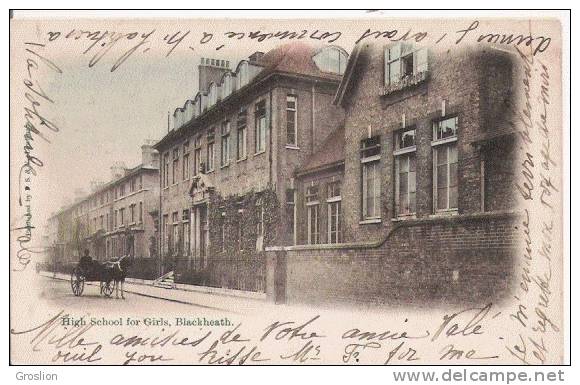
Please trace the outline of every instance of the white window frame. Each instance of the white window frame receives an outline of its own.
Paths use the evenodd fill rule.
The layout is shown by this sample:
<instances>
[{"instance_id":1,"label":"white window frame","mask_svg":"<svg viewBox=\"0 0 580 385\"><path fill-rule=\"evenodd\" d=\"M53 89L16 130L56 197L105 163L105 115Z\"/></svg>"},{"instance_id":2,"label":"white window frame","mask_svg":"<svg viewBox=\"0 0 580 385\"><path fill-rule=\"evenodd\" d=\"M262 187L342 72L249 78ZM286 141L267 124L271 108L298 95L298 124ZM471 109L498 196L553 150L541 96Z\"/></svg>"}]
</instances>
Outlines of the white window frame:
<instances>
[{"instance_id":1,"label":"white window frame","mask_svg":"<svg viewBox=\"0 0 580 385\"><path fill-rule=\"evenodd\" d=\"M236 140L237 141L236 146L236 155L237 161L241 161L247 158L247 124L248 114L247 109L238 113L238 119L236 124L238 125L237 129ZM240 114L244 114L245 116L243 125L239 125L240 123ZM243 136L240 141L240 135Z\"/></svg>"},{"instance_id":2,"label":"white window frame","mask_svg":"<svg viewBox=\"0 0 580 385\"><path fill-rule=\"evenodd\" d=\"M450 207L450 184L451 178L449 156L449 148L455 147L458 152L457 143L458 139L457 135L460 128L458 116L450 116L433 122L433 141L431 142L433 157L433 211L436 213L443 213L447 212L454 213L458 211L458 207ZM447 191L446 208L438 208L438 186L437 181L438 173L438 149L445 147L447 152ZM437 125L441 122L450 119L456 119L456 126L455 135L440 139L437 136L438 129ZM459 163L459 154L457 154L457 163ZM456 181L459 185L459 180ZM459 186L456 187L459 191ZM458 169L457 172L459 174Z\"/></svg>"},{"instance_id":3,"label":"white window frame","mask_svg":"<svg viewBox=\"0 0 580 385\"><path fill-rule=\"evenodd\" d=\"M414 155L416 163L416 145L408 146L400 149L401 144L399 137L399 133L403 132L414 131L416 136L416 127L409 127L396 133L395 146L396 150L393 153L395 160L395 217L414 217L416 214L416 189L415 192L415 211L407 213L400 213L400 168L402 159L406 159L409 164L409 170L410 168L410 157ZM408 188L407 195L407 199L410 205L410 188L409 190L410 182L410 171L407 172L407 184ZM415 171L415 187L416 185L416 169Z\"/></svg>"},{"instance_id":4,"label":"white window frame","mask_svg":"<svg viewBox=\"0 0 580 385\"><path fill-rule=\"evenodd\" d=\"M257 224L257 228L256 251L260 251L264 250L264 240L265 228L264 230L265 224L264 211L264 207L261 201L257 204L260 210L259 215L259 219Z\"/></svg>"},{"instance_id":5,"label":"white window frame","mask_svg":"<svg viewBox=\"0 0 580 385\"><path fill-rule=\"evenodd\" d=\"M184 181L190 178L190 158L189 141L186 141L183 145L183 151L182 172L182 178Z\"/></svg>"},{"instance_id":6,"label":"white window frame","mask_svg":"<svg viewBox=\"0 0 580 385\"><path fill-rule=\"evenodd\" d=\"M172 219L173 221L171 230L173 239L172 238L173 255L177 255L179 251L179 241L180 243L179 234L179 212L174 212L172 215Z\"/></svg>"},{"instance_id":7,"label":"white window frame","mask_svg":"<svg viewBox=\"0 0 580 385\"><path fill-rule=\"evenodd\" d=\"M230 164L231 158L231 124L229 120L222 122L221 131L221 167L226 167Z\"/></svg>"},{"instance_id":8,"label":"white window frame","mask_svg":"<svg viewBox=\"0 0 580 385\"><path fill-rule=\"evenodd\" d=\"M194 152L193 167L194 165L193 176L194 176L198 175L200 171L200 166L202 162L202 143L201 136L199 136L194 139Z\"/></svg>"},{"instance_id":9,"label":"white window frame","mask_svg":"<svg viewBox=\"0 0 580 385\"><path fill-rule=\"evenodd\" d=\"M315 184L310 184L312 185L306 186L305 196L307 213L307 238L308 244L318 244L320 241L320 214L319 210L320 204L319 198L320 190L319 186ZM314 200L308 200L314 195L310 193L310 188L316 188L316 195ZM312 216L314 214L315 224L316 226L314 230L312 227Z\"/></svg>"},{"instance_id":10,"label":"white window frame","mask_svg":"<svg viewBox=\"0 0 580 385\"><path fill-rule=\"evenodd\" d=\"M328 243L332 244L341 243L342 241L342 232L341 215L342 209L341 200L341 195L330 197L326 200L327 204L328 218L327 217L328 231ZM338 221L336 223L337 227L333 232L332 225L332 215L335 214ZM336 235L336 241L333 241L333 233L337 234ZM336 207L336 213L333 212Z\"/></svg>"},{"instance_id":11,"label":"white window frame","mask_svg":"<svg viewBox=\"0 0 580 385\"><path fill-rule=\"evenodd\" d=\"M308 224L307 222L308 240L308 244L312 245L313 244L318 244L320 241L320 235L319 210L320 204L319 206L319 201L314 201L306 204L307 208L307 216ZM315 229L312 228L312 217L313 213L315 218Z\"/></svg>"},{"instance_id":12,"label":"white window frame","mask_svg":"<svg viewBox=\"0 0 580 385\"><path fill-rule=\"evenodd\" d=\"M182 237L183 251L184 255L190 257L191 255L191 213L189 209L182 210L182 233L183 233ZM187 227L187 233L185 232Z\"/></svg>"},{"instance_id":13,"label":"white window frame","mask_svg":"<svg viewBox=\"0 0 580 385\"><path fill-rule=\"evenodd\" d=\"M407 172L407 190L406 199L409 206L411 206L411 202L410 181L410 158L415 157L416 162L416 156L414 151L405 151L407 152L396 154L395 157L395 197L396 217L407 217L416 215L416 189L415 192L415 211L411 211L403 213L401 212L400 189L400 170L402 161L406 161L409 169ZM415 186L416 184L416 169L415 171Z\"/></svg>"},{"instance_id":14,"label":"white window frame","mask_svg":"<svg viewBox=\"0 0 580 385\"><path fill-rule=\"evenodd\" d=\"M211 129L213 130L213 139L209 140L209 138L208 137L207 150L207 159L206 172L210 172L214 171L215 165L215 129Z\"/></svg>"},{"instance_id":15,"label":"white window frame","mask_svg":"<svg viewBox=\"0 0 580 385\"><path fill-rule=\"evenodd\" d=\"M163 161L163 186L164 188L169 186L169 169L170 155L170 151L168 151L164 154ZM117 191L115 188L115 199L117 199Z\"/></svg>"},{"instance_id":16,"label":"white window frame","mask_svg":"<svg viewBox=\"0 0 580 385\"><path fill-rule=\"evenodd\" d=\"M177 147L172 150L172 184L176 184L180 181L178 177L177 172L179 169L179 147Z\"/></svg>"},{"instance_id":17,"label":"white window frame","mask_svg":"<svg viewBox=\"0 0 580 385\"><path fill-rule=\"evenodd\" d=\"M362 169L361 173L362 179L362 219L367 220L380 219L381 215L380 200L381 200L380 183L380 155L373 156L361 159ZM375 174L373 188L375 194L373 195L376 200L375 205L374 215L367 215L368 202L367 199L367 174L369 165L373 165Z\"/></svg>"},{"instance_id":18,"label":"white window frame","mask_svg":"<svg viewBox=\"0 0 580 385\"><path fill-rule=\"evenodd\" d=\"M259 103L264 103L264 115L257 115L257 109L255 109L254 115L255 129L255 155L262 153L266 151L266 141L268 121L267 107L265 101L261 101L256 104L256 108ZM261 123L263 120L263 126Z\"/></svg>"},{"instance_id":19,"label":"white window frame","mask_svg":"<svg viewBox=\"0 0 580 385\"><path fill-rule=\"evenodd\" d=\"M410 55L413 55L413 75L417 75L419 73L428 71L428 52L426 48L418 48L413 46L409 43L404 43L400 42L386 48L384 52L384 84L387 86L396 84L403 79L403 61L402 59ZM391 64L395 63L398 62L398 70L399 75L397 81L391 81L391 76L390 72ZM395 58L390 59L390 51L396 48L399 50L399 55ZM405 46L412 47L407 51L403 51Z\"/></svg>"},{"instance_id":20,"label":"white window frame","mask_svg":"<svg viewBox=\"0 0 580 385\"><path fill-rule=\"evenodd\" d=\"M298 147L298 99L297 95L289 94L286 98L286 145L293 147ZM292 141L289 141L288 131L289 123L288 118L290 113L294 113L293 136L294 136ZM294 108L287 107L289 102L294 102Z\"/></svg>"},{"instance_id":21,"label":"white window frame","mask_svg":"<svg viewBox=\"0 0 580 385\"><path fill-rule=\"evenodd\" d=\"M343 76L348 60L348 55L344 51L337 47L331 46L322 48L317 54L313 56L313 60L320 71L330 73L338 74ZM330 63L330 59L333 54L338 56L338 68L331 67Z\"/></svg>"}]
</instances>

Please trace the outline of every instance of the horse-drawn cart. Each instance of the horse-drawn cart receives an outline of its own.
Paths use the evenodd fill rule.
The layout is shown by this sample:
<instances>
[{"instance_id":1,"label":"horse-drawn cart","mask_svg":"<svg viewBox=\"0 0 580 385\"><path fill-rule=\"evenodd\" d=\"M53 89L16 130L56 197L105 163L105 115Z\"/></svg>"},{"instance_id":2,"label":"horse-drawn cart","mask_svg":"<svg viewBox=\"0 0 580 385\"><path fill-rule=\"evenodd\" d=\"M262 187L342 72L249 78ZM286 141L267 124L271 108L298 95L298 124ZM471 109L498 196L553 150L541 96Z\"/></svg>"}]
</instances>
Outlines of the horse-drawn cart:
<instances>
[{"instance_id":1,"label":"horse-drawn cart","mask_svg":"<svg viewBox=\"0 0 580 385\"><path fill-rule=\"evenodd\" d=\"M93 260L91 263L87 263L79 262L72 272L70 280L72 291L75 296L81 296L84 290L85 282L100 282L100 293L107 297L111 296L115 287L114 282L114 267L108 264L102 264Z\"/></svg>"}]
</instances>

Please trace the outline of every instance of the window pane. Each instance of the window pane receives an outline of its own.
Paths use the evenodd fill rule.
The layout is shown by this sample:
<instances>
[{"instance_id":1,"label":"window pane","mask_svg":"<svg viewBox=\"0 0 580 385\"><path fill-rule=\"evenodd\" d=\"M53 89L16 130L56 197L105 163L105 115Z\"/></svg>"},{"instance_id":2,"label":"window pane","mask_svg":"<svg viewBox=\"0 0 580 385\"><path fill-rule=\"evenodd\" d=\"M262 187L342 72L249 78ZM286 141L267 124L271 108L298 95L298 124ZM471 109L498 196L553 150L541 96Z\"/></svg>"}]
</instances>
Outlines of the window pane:
<instances>
[{"instance_id":1,"label":"window pane","mask_svg":"<svg viewBox=\"0 0 580 385\"><path fill-rule=\"evenodd\" d=\"M446 209L447 207L447 188L438 188L437 191L437 209Z\"/></svg>"},{"instance_id":2,"label":"window pane","mask_svg":"<svg viewBox=\"0 0 580 385\"><path fill-rule=\"evenodd\" d=\"M405 173L409 171L409 158L406 156L401 156L399 160L399 167L400 173Z\"/></svg>"},{"instance_id":3,"label":"window pane","mask_svg":"<svg viewBox=\"0 0 580 385\"><path fill-rule=\"evenodd\" d=\"M426 49L421 49L416 52L416 56L417 64L416 63L417 68L417 72L422 72L427 71L428 67L428 54Z\"/></svg>"},{"instance_id":4,"label":"window pane","mask_svg":"<svg viewBox=\"0 0 580 385\"><path fill-rule=\"evenodd\" d=\"M458 198L458 187L456 186L452 187L450 187L449 192L449 208L457 208L458 206L458 202L457 204Z\"/></svg>"},{"instance_id":5,"label":"window pane","mask_svg":"<svg viewBox=\"0 0 580 385\"><path fill-rule=\"evenodd\" d=\"M296 144L295 120L295 116L296 112L294 111L289 110L288 112L287 110L287 144Z\"/></svg>"},{"instance_id":6,"label":"window pane","mask_svg":"<svg viewBox=\"0 0 580 385\"><path fill-rule=\"evenodd\" d=\"M405 172L399 174L399 213L404 214L409 212L408 197L408 174Z\"/></svg>"},{"instance_id":7,"label":"window pane","mask_svg":"<svg viewBox=\"0 0 580 385\"><path fill-rule=\"evenodd\" d=\"M389 48L389 61L394 60L399 58L401 54L401 45L399 44L397 44Z\"/></svg>"},{"instance_id":8,"label":"window pane","mask_svg":"<svg viewBox=\"0 0 580 385\"><path fill-rule=\"evenodd\" d=\"M437 165L446 165L447 163L447 148L444 146L442 146L437 148Z\"/></svg>"},{"instance_id":9,"label":"window pane","mask_svg":"<svg viewBox=\"0 0 580 385\"><path fill-rule=\"evenodd\" d=\"M391 84L397 83L400 79L400 64L399 60L394 62L390 63L388 67L389 69L389 80Z\"/></svg>"},{"instance_id":10,"label":"window pane","mask_svg":"<svg viewBox=\"0 0 580 385\"><path fill-rule=\"evenodd\" d=\"M415 213L416 211L416 194L414 191L409 194L409 202L410 202L409 206L409 210L411 213Z\"/></svg>"},{"instance_id":11,"label":"window pane","mask_svg":"<svg viewBox=\"0 0 580 385\"><path fill-rule=\"evenodd\" d=\"M412 130L402 131L404 132L399 132L398 137L398 148L401 149L413 146L415 145L415 131L413 128Z\"/></svg>"},{"instance_id":12,"label":"window pane","mask_svg":"<svg viewBox=\"0 0 580 385\"><path fill-rule=\"evenodd\" d=\"M401 47L400 55L403 56L404 56L412 52L413 50L413 44L409 43L403 43L399 46Z\"/></svg>"},{"instance_id":13,"label":"window pane","mask_svg":"<svg viewBox=\"0 0 580 385\"><path fill-rule=\"evenodd\" d=\"M409 54L401 59L402 75L402 77L408 76L412 76L414 71L413 56L413 54Z\"/></svg>"},{"instance_id":14,"label":"window pane","mask_svg":"<svg viewBox=\"0 0 580 385\"><path fill-rule=\"evenodd\" d=\"M447 165L439 165L437 168L437 187L440 188L446 188L447 186Z\"/></svg>"},{"instance_id":15,"label":"window pane","mask_svg":"<svg viewBox=\"0 0 580 385\"><path fill-rule=\"evenodd\" d=\"M457 176L458 170L457 163L453 163L449 165L449 179L450 177L449 185L452 186L457 186Z\"/></svg>"},{"instance_id":16,"label":"window pane","mask_svg":"<svg viewBox=\"0 0 580 385\"><path fill-rule=\"evenodd\" d=\"M457 147L454 145L448 147L449 149L449 163L457 163L458 156L457 155Z\"/></svg>"},{"instance_id":17,"label":"window pane","mask_svg":"<svg viewBox=\"0 0 580 385\"><path fill-rule=\"evenodd\" d=\"M435 139L443 139L448 137L452 137L457 135L457 117L452 118L441 121L437 122L436 121L437 135Z\"/></svg>"},{"instance_id":18,"label":"window pane","mask_svg":"<svg viewBox=\"0 0 580 385\"><path fill-rule=\"evenodd\" d=\"M367 204L366 207L367 209L365 213L367 217L371 217L375 216L376 210L375 188L376 168L376 163L375 162L366 165L367 169L366 182L366 200Z\"/></svg>"}]
</instances>

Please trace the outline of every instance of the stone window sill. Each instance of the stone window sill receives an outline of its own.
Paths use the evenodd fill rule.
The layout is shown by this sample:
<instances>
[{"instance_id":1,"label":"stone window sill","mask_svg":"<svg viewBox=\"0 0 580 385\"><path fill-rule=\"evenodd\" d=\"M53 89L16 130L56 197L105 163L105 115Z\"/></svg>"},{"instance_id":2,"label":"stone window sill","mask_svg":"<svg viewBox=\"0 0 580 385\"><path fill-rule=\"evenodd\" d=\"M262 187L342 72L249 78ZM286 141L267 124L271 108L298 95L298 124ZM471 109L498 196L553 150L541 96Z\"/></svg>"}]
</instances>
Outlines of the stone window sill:
<instances>
[{"instance_id":1,"label":"stone window sill","mask_svg":"<svg viewBox=\"0 0 580 385\"><path fill-rule=\"evenodd\" d=\"M370 218L368 219L360 220L359 223L360 225L373 224L377 224L382 223L382 219L380 218Z\"/></svg>"},{"instance_id":2,"label":"stone window sill","mask_svg":"<svg viewBox=\"0 0 580 385\"><path fill-rule=\"evenodd\" d=\"M417 219L416 215L414 214L410 214L412 215L401 215L391 219L392 222L399 222L409 220Z\"/></svg>"},{"instance_id":3,"label":"stone window sill","mask_svg":"<svg viewBox=\"0 0 580 385\"><path fill-rule=\"evenodd\" d=\"M429 216L431 218L442 217L449 216L458 215L458 209L449 209L445 210L439 210Z\"/></svg>"}]
</instances>

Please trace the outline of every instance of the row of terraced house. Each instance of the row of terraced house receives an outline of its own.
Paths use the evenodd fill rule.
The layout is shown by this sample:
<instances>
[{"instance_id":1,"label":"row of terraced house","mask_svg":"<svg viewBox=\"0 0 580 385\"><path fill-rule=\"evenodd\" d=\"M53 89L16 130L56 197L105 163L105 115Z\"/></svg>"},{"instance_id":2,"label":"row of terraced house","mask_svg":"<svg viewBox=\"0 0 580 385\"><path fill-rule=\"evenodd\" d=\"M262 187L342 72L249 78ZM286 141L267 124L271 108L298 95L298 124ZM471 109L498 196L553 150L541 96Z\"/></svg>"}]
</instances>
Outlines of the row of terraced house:
<instances>
[{"instance_id":1,"label":"row of terraced house","mask_svg":"<svg viewBox=\"0 0 580 385\"><path fill-rule=\"evenodd\" d=\"M92 194L54 215L49 227L59 229L54 243L60 260L73 259L84 246L101 260L127 253L138 258L135 276L152 279L170 273L181 283L262 293L275 302L341 302L456 301L501 297L507 292L513 268L513 251L519 241L514 229L518 216L513 169L517 154L517 138L510 125L509 99L513 97L515 72L510 54L494 49L433 52L411 43L358 44L350 55L338 46L313 46L295 41L264 53L256 52L232 69L228 60L202 58L199 67L199 91L172 114L170 131L155 144L142 146L143 164L117 174L111 182L96 189ZM82 234L67 227L82 222Z\"/></svg>"}]
</instances>

